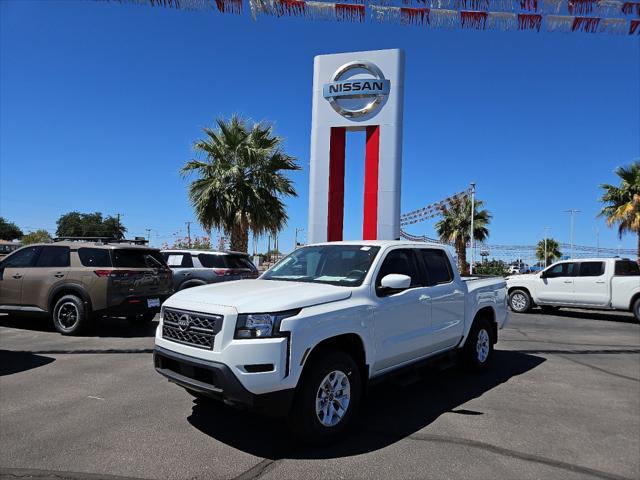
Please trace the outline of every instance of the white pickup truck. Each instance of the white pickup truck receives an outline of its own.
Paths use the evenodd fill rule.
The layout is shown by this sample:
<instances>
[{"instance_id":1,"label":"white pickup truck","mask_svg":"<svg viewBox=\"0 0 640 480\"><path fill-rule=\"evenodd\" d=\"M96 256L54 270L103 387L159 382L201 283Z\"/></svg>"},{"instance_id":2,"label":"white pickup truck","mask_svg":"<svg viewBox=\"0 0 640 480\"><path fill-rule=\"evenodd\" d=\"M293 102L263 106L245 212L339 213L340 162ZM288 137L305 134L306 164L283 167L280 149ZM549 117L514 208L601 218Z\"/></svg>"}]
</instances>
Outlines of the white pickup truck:
<instances>
[{"instance_id":1,"label":"white pickup truck","mask_svg":"<svg viewBox=\"0 0 640 480\"><path fill-rule=\"evenodd\" d=\"M579 259L559 262L536 274L511 276L507 278L507 284L510 308L516 312L521 313L528 312L535 304L545 309L561 307L569 307L633 311L636 319L640 321L640 268L635 261L617 258L594 258L592 259Z\"/></svg>"},{"instance_id":2,"label":"white pickup truck","mask_svg":"<svg viewBox=\"0 0 640 480\"><path fill-rule=\"evenodd\" d=\"M459 357L470 369L482 370L490 363L499 331L507 322L506 285L502 278L463 280L454 269L449 253L442 246L401 241L359 241L311 245L294 251L257 279L227 282L188 289L176 293L163 304L160 323L156 333L154 361L157 371L195 396L213 397L227 403L287 417L291 428L300 439L325 444L342 431L354 416L369 383L401 368L443 355Z\"/></svg>"}]
</instances>

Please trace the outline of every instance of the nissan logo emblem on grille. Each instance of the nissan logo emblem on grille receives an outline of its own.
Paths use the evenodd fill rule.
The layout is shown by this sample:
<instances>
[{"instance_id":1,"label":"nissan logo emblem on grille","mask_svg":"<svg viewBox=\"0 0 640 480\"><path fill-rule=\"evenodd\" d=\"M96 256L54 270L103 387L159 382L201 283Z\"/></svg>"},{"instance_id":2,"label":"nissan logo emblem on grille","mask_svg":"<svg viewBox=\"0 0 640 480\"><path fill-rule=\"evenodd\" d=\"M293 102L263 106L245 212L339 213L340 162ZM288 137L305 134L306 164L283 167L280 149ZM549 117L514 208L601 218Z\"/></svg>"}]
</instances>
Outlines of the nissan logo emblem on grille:
<instances>
[{"instance_id":1,"label":"nissan logo emblem on grille","mask_svg":"<svg viewBox=\"0 0 640 480\"><path fill-rule=\"evenodd\" d=\"M390 81L385 78L381 70L371 62L365 61L353 61L342 66L333 74L332 81L323 86L323 95L329 102L336 112L347 118L354 118L369 114L378 108L384 99L389 95L390 87ZM350 72L354 76L344 79Z\"/></svg>"},{"instance_id":2,"label":"nissan logo emblem on grille","mask_svg":"<svg viewBox=\"0 0 640 480\"><path fill-rule=\"evenodd\" d=\"M179 317L178 322L179 329L183 332L187 331L189 328L191 321L189 315L185 314L184 314Z\"/></svg>"},{"instance_id":3,"label":"nissan logo emblem on grille","mask_svg":"<svg viewBox=\"0 0 640 480\"><path fill-rule=\"evenodd\" d=\"M162 315L162 337L167 340L203 349L212 350L216 334L220 332L223 322L223 315L218 315L187 311L169 308L164 308Z\"/></svg>"}]
</instances>

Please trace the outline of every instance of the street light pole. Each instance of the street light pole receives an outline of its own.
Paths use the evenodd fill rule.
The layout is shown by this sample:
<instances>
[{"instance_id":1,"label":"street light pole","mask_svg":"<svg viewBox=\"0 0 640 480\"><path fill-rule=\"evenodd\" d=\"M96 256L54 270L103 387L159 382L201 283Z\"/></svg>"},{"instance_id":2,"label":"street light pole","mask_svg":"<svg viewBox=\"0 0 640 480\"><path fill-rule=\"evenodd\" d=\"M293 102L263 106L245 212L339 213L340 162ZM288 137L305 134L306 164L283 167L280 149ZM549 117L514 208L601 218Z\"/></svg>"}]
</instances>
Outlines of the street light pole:
<instances>
[{"instance_id":1,"label":"street light pole","mask_svg":"<svg viewBox=\"0 0 640 480\"><path fill-rule=\"evenodd\" d=\"M304 228L302 227L296 227L295 229L294 246L293 250L296 250L298 245L298 232L300 232L304 231Z\"/></svg>"},{"instance_id":2,"label":"street light pole","mask_svg":"<svg viewBox=\"0 0 640 480\"><path fill-rule=\"evenodd\" d=\"M570 209L565 211L566 213L570 213L570 258L573 259L574 247L574 220L575 214L580 213L581 211L577 209Z\"/></svg>"},{"instance_id":3,"label":"street light pole","mask_svg":"<svg viewBox=\"0 0 640 480\"><path fill-rule=\"evenodd\" d=\"M471 208L470 231L470 245L471 249L470 256L470 275L473 275L474 253L474 226L475 194L475 189L476 185L474 181L470 184L471 190Z\"/></svg>"}]
</instances>

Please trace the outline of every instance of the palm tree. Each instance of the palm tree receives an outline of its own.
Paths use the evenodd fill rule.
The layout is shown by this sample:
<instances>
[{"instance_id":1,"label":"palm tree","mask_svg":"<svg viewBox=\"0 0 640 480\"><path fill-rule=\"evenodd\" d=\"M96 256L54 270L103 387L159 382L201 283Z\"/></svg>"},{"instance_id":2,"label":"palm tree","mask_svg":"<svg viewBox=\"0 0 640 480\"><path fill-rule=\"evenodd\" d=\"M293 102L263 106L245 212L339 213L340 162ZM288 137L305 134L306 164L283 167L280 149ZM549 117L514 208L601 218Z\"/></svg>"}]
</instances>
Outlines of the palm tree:
<instances>
[{"instance_id":1,"label":"palm tree","mask_svg":"<svg viewBox=\"0 0 640 480\"><path fill-rule=\"evenodd\" d=\"M620 239L625 232L636 232L638 244L637 249L638 257L640 260L640 162L635 161L628 167L618 167L615 171L621 181L620 186L616 186L608 184L602 184L601 188L605 191L600 200L605 204L598 216L605 217L608 225L611 226L618 223L618 234Z\"/></svg>"},{"instance_id":2,"label":"palm tree","mask_svg":"<svg viewBox=\"0 0 640 480\"><path fill-rule=\"evenodd\" d=\"M205 159L188 161L181 170L183 177L195 173L198 177L190 183L188 191L189 198L199 222L205 230L209 231L213 228L223 229L230 237L232 250L247 252L249 231L256 235L275 233L283 228L288 218L282 198L286 196L297 196L292 181L285 176L285 172L299 170L296 160L282 151L282 138L273 135L271 125L256 123L248 125L246 121L235 115L229 121L217 119L217 130L203 128L205 137L195 142L193 149Z\"/></svg>"},{"instance_id":3,"label":"palm tree","mask_svg":"<svg viewBox=\"0 0 640 480\"><path fill-rule=\"evenodd\" d=\"M545 238L539 241L536 247L536 256L538 260L546 266L552 264L556 259L560 259L562 257L562 253L559 249L559 243L555 239L551 238L547 238L545 247ZM545 249L546 251L546 261L545 258Z\"/></svg>"},{"instance_id":4,"label":"palm tree","mask_svg":"<svg viewBox=\"0 0 640 480\"><path fill-rule=\"evenodd\" d=\"M469 270L466 258L466 249L470 239L471 201L467 196L454 198L448 205L441 208L442 219L436 223L435 227L441 241L454 244L458 259L458 266L460 273L465 273ZM492 217L489 211L481 209L485 202L476 199L474 211L474 239L477 241L484 241L489 235L488 226Z\"/></svg>"}]
</instances>

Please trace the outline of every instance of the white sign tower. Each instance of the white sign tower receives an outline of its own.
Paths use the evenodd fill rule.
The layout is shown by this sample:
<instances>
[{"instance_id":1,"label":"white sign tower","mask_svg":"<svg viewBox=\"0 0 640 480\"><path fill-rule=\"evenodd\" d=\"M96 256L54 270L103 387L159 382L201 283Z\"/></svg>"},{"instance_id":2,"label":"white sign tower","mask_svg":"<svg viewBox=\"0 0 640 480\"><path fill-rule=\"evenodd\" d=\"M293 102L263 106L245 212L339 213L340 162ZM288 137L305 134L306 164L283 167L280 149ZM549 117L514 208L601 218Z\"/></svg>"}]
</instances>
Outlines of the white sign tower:
<instances>
[{"instance_id":1,"label":"white sign tower","mask_svg":"<svg viewBox=\"0 0 640 480\"><path fill-rule=\"evenodd\" d=\"M404 53L400 49L315 56L314 66L308 239L310 243L343 240L345 154L346 136L349 131L366 131L363 225L363 240L400 238L400 212L404 63Z\"/></svg>"}]
</instances>

